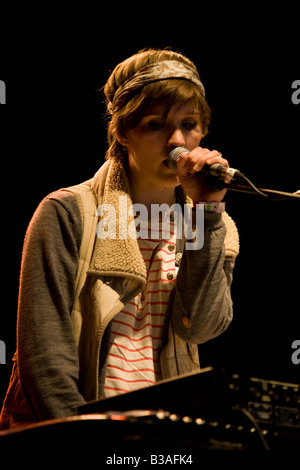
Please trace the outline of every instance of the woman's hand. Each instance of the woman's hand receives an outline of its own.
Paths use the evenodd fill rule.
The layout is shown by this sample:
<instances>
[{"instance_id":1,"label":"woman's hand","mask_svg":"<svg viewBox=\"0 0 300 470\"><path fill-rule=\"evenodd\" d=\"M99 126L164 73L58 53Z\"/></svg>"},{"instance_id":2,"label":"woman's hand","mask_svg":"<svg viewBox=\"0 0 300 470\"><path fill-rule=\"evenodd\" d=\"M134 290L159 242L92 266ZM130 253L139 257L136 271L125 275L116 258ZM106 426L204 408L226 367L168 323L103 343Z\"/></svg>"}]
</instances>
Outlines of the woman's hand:
<instances>
[{"instance_id":1,"label":"woman's hand","mask_svg":"<svg viewBox=\"0 0 300 470\"><path fill-rule=\"evenodd\" d=\"M180 183L188 196L195 202L199 201L202 202L220 202L223 198L227 190L226 189L218 190L213 186L209 180L208 176L203 173L198 173L203 169L205 165L210 165L214 163L219 163L225 166L229 166L228 161L221 157L221 153L216 150L211 151L205 148L197 147L188 154L184 153L181 154L177 161L177 176Z\"/></svg>"}]
</instances>

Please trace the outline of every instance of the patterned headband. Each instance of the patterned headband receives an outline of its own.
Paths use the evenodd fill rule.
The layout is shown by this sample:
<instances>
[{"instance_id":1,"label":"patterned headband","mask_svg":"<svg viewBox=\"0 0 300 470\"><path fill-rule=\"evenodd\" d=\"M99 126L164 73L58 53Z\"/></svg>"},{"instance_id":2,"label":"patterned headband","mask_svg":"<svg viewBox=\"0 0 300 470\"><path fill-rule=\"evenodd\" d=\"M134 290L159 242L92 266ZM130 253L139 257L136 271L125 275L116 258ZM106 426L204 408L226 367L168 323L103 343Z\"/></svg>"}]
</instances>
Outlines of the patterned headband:
<instances>
[{"instance_id":1,"label":"patterned headband","mask_svg":"<svg viewBox=\"0 0 300 470\"><path fill-rule=\"evenodd\" d=\"M118 88L114 96L112 103L109 103L109 110L112 114L122 108L129 99L130 96L133 92L146 85L157 81L169 79L185 79L190 81L197 85L202 96L205 97L205 91L202 83L196 70L184 63L172 60L168 60L162 61L149 65L140 70L127 80L122 86Z\"/></svg>"}]
</instances>

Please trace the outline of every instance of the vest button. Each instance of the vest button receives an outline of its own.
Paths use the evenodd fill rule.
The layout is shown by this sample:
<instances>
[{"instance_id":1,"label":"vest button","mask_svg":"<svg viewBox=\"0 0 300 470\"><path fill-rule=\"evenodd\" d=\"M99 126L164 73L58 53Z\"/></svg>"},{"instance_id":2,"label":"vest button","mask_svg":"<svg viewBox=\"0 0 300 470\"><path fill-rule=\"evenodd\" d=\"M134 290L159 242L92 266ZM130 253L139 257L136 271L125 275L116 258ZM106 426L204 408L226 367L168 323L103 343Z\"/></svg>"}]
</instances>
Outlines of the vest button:
<instances>
[{"instance_id":1,"label":"vest button","mask_svg":"<svg viewBox=\"0 0 300 470\"><path fill-rule=\"evenodd\" d=\"M182 322L185 328L191 328L191 322L190 318L186 317L188 316L183 316L182 318Z\"/></svg>"},{"instance_id":2,"label":"vest button","mask_svg":"<svg viewBox=\"0 0 300 470\"><path fill-rule=\"evenodd\" d=\"M166 277L167 277L168 280L173 280L174 276L172 273L168 272Z\"/></svg>"},{"instance_id":3,"label":"vest button","mask_svg":"<svg viewBox=\"0 0 300 470\"><path fill-rule=\"evenodd\" d=\"M175 256L175 266L178 266L176 267L180 266L182 255L182 253L178 252Z\"/></svg>"},{"instance_id":4,"label":"vest button","mask_svg":"<svg viewBox=\"0 0 300 470\"><path fill-rule=\"evenodd\" d=\"M175 250L175 245L170 244L169 246L168 244L168 249L171 253L172 252Z\"/></svg>"}]
</instances>

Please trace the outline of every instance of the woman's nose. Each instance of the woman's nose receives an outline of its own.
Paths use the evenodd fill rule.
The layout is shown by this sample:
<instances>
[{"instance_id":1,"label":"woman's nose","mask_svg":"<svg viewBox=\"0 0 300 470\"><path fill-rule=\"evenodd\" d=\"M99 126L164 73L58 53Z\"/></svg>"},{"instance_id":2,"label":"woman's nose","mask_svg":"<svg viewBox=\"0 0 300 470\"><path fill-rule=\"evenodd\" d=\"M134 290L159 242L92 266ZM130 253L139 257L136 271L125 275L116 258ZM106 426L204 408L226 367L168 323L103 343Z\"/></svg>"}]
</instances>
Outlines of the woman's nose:
<instances>
[{"instance_id":1,"label":"woman's nose","mask_svg":"<svg viewBox=\"0 0 300 470\"><path fill-rule=\"evenodd\" d=\"M181 146L185 146L185 139L182 130L179 128L175 128L177 129L174 129L169 137L168 144L168 146L172 147L172 146L176 147Z\"/></svg>"}]
</instances>

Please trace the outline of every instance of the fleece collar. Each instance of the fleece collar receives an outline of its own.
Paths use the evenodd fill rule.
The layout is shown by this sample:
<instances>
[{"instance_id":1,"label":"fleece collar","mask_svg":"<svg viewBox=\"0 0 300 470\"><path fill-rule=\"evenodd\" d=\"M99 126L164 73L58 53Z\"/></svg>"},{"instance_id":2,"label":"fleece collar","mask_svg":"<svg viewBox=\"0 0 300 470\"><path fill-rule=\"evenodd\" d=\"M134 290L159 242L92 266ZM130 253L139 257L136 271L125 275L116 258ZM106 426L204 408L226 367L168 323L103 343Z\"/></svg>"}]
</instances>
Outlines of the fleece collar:
<instances>
[{"instance_id":1,"label":"fleece collar","mask_svg":"<svg viewBox=\"0 0 300 470\"><path fill-rule=\"evenodd\" d=\"M146 267L136 239L129 237L123 238L119 236L119 221L122 220L121 227L127 226L127 234L132 225L133 217L128 215L128 208L132 206L132 202L128 179L122 162L116 159L110 159L104 163L95 175L92 181L91 186L98 202L98 206L108 204L113 207L116 217L116 235L115 239L109 236L105 238L97 236L90 265L89 272L105 276L120 276L134 278L144 284L147 276ZM239 252L239 238L237 229L235 223L225 211L222 215L227 231L225 239L226 259L234 259ZM180 193L181 187L177 192L177 196L183 201L187 199L186 194ZM123 203L120 208L120 201Z\"/></svg>"},{"instance_id":2,"label":"fleece collar","mask_svg":"<svg viewBox=\"0 0 300 470\"><path fill-rule=\"evenodd\" d=\"M94 272L102 276L117 276L133 278L145 284L147 275L146 267L136 239L129 237L123 238L119 236L119 230L125 227L128 229L134 218L128 215L128 209L132 204L127 176L122 162L112 159L104 163L104 164L95 175L92 184L92 189L96 196L98 204L105 208L105 203L114 209L116 225L115 238L110 237L108 232L107 238L102 238L96 237L94 249L89 270L90 273ZM121 200L122 206L118 206ZM118 221L122 221L121 226Z\"/></svg>"}]
</instances>

